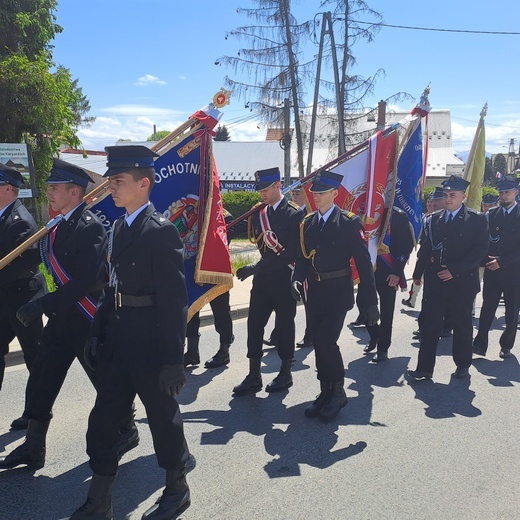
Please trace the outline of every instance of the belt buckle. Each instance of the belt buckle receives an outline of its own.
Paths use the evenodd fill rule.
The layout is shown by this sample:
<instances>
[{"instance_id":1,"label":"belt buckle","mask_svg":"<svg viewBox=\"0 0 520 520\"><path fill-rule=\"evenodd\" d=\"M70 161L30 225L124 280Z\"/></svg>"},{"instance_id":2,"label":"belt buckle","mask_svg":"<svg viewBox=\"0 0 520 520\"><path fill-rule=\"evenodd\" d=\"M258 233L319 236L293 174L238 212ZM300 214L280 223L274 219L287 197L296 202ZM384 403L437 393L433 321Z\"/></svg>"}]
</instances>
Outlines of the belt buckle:
<instances>
[{"instance_id":1,"label":"belt buckle","mask_svg":"<svg viewBox=\"0 0 520 520\"><path fill-rule=\"evenodd\" d=\"M116 292L114 296L115 298L115 310L117 310L122 307L122 295L120 292Z\"/></svg>"}]
</instances>

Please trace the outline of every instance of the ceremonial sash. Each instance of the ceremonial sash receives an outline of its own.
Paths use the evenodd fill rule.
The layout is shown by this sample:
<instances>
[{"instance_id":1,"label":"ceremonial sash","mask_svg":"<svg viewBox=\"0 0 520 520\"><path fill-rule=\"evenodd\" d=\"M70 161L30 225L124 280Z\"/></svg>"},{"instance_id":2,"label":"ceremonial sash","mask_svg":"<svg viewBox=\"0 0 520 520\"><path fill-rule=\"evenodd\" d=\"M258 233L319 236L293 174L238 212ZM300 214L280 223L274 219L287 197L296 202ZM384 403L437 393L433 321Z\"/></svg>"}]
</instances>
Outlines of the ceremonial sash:
<instances>
[{"instance_id":1,"label":"ceremonial sash","mask_svg":"<svg viewBox=\"0 0 520 520\"><path fill-rule=\"evenodd\" d=\"M47 255L44 256L46 268L51 271L60 286L62 286L69 282L71 278L61 266L59 263L53 250L53 246L56 236L58 226L56 226L47 237ZM76 304L81 312L91 321L92 321L96 312L97 302L87 295L79 301Z\"/></svg>"},{"instance_id":2,"label":"ceremonial sash","mask_svg":"<svg viewBox=\"0 0 520 520\"><path fill-rule=\"evenodd\" d=\"M380 253L380 257L385 264L391 269L393 269L395 265L395 259L391 253ZM401 276L399 282L399 287L403 290L407 289L407 285L405 277Z\"/></svg>"},{"instance_id":3,"label":"ceremonial sash","mask_svg":"<svg viewBox=\"0 0 520 520\"><path fill-rule=\"evenodd\" d=\"M263 241L266 246L273 251L278 255L286 249L278 242L276 234L272 231L267 213L269 206L265 206L260 212L259 218L263 235Z\"/></svg>"}]
</instances>

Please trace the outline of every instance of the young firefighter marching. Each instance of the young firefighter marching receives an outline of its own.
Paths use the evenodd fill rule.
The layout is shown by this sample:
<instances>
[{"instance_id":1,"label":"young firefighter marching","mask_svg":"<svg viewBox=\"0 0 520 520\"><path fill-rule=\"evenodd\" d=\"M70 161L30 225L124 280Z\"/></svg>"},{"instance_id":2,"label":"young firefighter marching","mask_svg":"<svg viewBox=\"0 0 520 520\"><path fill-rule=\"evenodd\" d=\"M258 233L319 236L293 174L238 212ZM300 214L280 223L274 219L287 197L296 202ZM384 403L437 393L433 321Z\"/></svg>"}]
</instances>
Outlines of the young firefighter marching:
<instances>
[{"instance_id":1,"label":"young firefighter marching","mask_svg":"<svg viewBox=\"0 0 520 520\"><path fill-rule=\"evenodd\" d=\"M160 499L141 518L148 520L166 520L175 518L190 505L190 495L185 476L185 464L189 457L179 407L175 398L185 383L183 355L188 303L183 264L183 246L177 229L149 203L149 195L154 183L155 174L153 157L157 155L144 146L107 146L109 188L116 206L126 208L126 215L115 222L110 252L110 281L104 290L85 350L86 358L96 369L100 379L97 398L89 419L87 450L93 475L86 503L71 516L71 520L113 520L111 494L118 467L117 442L119 437L118 430L122 414L129 408L137 393L145 407L159 466L166 470L166 486Z\"/></svg>"},{"instance_id":2,"label":"young firefighter marching","mask_svg":"<svg viewBox=\"0 0 520 520\"><path fill-rule=\"evenodd\" d=\"M322 171L315 175L311 189L317 210L307 215L300 225L300 250L297 256L292 285L293 298L301 300L304 279L308 279L308 311L316 357L316 364L321 391L317 398L305 411L306 417L319 417L325 421L334 419L348 402L344 387L344 364L337 342L343 327L346 312L354 306L354 294L350 259L354 258L360 277L359 294L367 325L376 325L379 316L373 266L365 240L361 220L355 214L339 209L334 202L343 176L332 172Z\"/></svg>"}]
</instances>

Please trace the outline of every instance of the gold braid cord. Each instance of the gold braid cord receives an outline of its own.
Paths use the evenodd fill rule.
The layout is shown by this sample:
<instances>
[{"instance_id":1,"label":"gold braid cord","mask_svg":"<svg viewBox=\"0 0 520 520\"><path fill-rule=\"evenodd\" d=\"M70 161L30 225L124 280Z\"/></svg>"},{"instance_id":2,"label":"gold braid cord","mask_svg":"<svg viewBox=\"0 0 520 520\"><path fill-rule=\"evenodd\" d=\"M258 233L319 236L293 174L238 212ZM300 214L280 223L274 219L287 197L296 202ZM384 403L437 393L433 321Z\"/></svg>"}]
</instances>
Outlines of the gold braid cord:
<instances>
[{"instance_id":1,"label":"gold braid cord","mask_svg":"<svg viewBox=\"0 0 520 520\"><path fill-rule=\"evenodd\" d=\"M300 223L300 245L302 253L305 259L310 259L312 267L315 269L314 262L314 257L316 253L316 249L312 249L308 254L305 245L305 223L309 217L314 216L315 212L307 214L304 218Z\"/></svg>"},{"instance_id":2,"label":"gold braid cord","mask_svg":"<svg viewBox=\"0 0 520 520\"><path fill-rule=\"evenodd\" d=\"M258 246L258 242L263 239L263 232L260 233L258 237L254 237L254 231L252 223L252 219L253 215L248 216L248 223L247 227L248 233L248 238L251 243L257 245L259 249L263 246ZM252 208L254 208L263 204L262 203L258 203ZM262 212L262 209L258 210ZM265 248L265 243L264 246Z\"/></svg>"}]
</instances>

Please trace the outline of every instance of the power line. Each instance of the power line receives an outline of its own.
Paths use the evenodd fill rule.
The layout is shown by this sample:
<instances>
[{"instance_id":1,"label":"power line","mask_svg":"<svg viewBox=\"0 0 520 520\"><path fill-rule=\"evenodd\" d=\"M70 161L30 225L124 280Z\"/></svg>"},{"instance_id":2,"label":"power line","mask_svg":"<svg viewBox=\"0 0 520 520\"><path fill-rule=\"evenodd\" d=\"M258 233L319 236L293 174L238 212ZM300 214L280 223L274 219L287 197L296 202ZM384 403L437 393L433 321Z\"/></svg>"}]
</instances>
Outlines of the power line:
<instances>
[{"instance_id":1,"label":"power line","mask_svg":"<svg viewBox=\"0 0 520 520\"><path fill-rule=\"evenodd\" d=\"M429 28L425 27L409 26L397 25L389 24L378 22L368 22L353 20L350 21L360 24L375 26L394 28L411 30L430 31L439 32L462 33L476 34L497 35L520 35L520 32L492 31L473 30L453 29Z\"/></svg>"}]
</instances>

